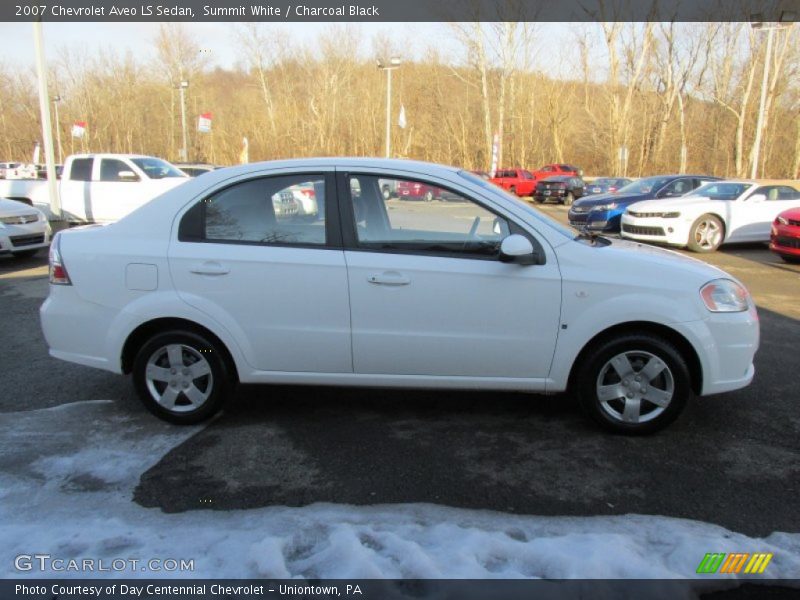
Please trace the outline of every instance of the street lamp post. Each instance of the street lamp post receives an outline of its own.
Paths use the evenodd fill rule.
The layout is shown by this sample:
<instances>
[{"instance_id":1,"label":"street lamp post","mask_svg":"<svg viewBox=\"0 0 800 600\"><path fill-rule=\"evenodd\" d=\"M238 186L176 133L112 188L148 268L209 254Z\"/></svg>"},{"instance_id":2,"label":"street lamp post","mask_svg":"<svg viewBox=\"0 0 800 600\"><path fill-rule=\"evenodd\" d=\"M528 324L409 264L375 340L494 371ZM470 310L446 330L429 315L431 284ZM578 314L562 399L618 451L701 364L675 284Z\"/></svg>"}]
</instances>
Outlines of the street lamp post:
<instances>
[{"instance_id":1,"label":"street lamp post","mask_svg":"<svg viewBox=\"0 0 800 600\"><path fill-rule=\"evenodd\" d=\"M63 164L63 152L62 147L60 130L59 109L59 104L62 99L60 95L56 95L52 97L52 101L54 106L55 118L55 126L56 132L58 153L59 159L59 164Z\"/></svg>"},{"instance_id":2,"label":"street lamp post","mask_svg":"<svg viewBox=\"0 0 800 600\"><path fill-rule=\"evenodd\" d=\"M754 19L756 22L751 23L751 27L756 31L767 31L767 38L758 115L752 155L751 178L753 179L757 178L763 129L763 124L765 116L766 97L768 86L772 50L774 34L774 30L790 27L792 23L784 23L780 22L772 23L766 22L759 19Z\"/></svg>"},{"instance_id":3,"label":"street lamp post","mask_svg":"<svg viewBox=\"0 0 800 600\"><path fill-rule=\"evenodd\" d=\"M179 85L180 100L181 106L182 141L181 158L182 162L188 162L187 124L186 123L185 95L185 91L189 86L189 82L186 80L182 80Z\"/></svg>"},{"instance_id":4,"label":"street lamp post","mask_svg":"<svg viewBox=\"0 0 800 600\"><path fill-rule=\"evenodd\" d=\"M387 75L386 117L385 152L387 158L391 157L391 91L392 71L400 67L402 63L399 57L393 56L386 62L382 59L377 59L377 66L379 70L384 70Z\"/></svg>"}]
</instances>

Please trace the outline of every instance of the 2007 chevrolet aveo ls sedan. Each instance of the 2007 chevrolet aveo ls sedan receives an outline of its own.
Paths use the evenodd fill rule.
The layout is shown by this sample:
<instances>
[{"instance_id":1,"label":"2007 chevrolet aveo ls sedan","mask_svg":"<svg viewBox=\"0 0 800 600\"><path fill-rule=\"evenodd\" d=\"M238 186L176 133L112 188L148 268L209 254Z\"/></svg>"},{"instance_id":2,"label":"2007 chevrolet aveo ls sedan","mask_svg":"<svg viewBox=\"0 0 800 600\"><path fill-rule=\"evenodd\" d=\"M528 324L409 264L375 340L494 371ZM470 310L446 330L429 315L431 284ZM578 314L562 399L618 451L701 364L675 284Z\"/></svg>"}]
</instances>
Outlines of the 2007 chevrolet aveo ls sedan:
<instances>
[{"instance_id":1,"label":"2007 chevrolet aveo ls sedan","mask_svg":"<svg viewBox=\"0 0 800 600\"><path fill-rule=\"evenodd\" d=\"M58 233L51 247L50 292L41 309L42 326L53 357L130 375L143 402L155 414L174 423L196 423L219 410L237 382L511 390L551 393L570 391L599 423L621 433L650 433L673 421L690 398L742 388L752 382L759 332L757 312L745 287L723 271L673 252L632 243L577 235L477 176L456 168L400 160L327 158L268 162L218 170L168 191L115 224ZM447 191L447 201L412 203L384 197L383 191L408 181ZM314 210L300 210L298 194L314 199Z\"/></svg>"}]
</instances>

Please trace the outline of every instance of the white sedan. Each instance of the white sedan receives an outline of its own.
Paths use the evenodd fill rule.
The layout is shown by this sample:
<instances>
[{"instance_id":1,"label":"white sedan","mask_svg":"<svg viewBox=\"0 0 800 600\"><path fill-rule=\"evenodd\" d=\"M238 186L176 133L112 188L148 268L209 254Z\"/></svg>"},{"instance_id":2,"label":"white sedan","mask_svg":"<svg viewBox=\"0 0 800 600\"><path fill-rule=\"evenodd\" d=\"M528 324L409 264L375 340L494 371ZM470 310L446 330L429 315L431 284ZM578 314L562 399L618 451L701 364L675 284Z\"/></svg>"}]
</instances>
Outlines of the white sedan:
<instances>
[{"instance_id":1,"label":"white sedan","mask_svg":"<svg viewBox=\"0 0 800 600\"><path fill-rule=\"evenodd\" d=\"M576 234L481 178L457 168L400 160L327 158L251 164L208 173L158 197L113 225L58 233L51 248L50 293L41 308L41 323L52 357L132 376L134 385L148 410L173 423L195 423L219 410L237 382L363 386L522 390L549 394L570 391L601 425L625 433L652 432L673 421L690 398L742 388L754 377L753 358L760 340L756 309L744 285L721 270L665 250ZM461 200L456 203L399 203L384 200L386 182L436 187ZM320 212L318 220L295 212L278 215L273 200L301 185L313 185Z\"/></svg>"},{"instance_id":2,"label":"white sedan","mask_svg":"<svg viewBox=\"0 0 800 600\"><path fill-rule=\"evenodd\" d=\"M800 206L800 192L791 186L776 184L765 185L752 181L718 181L706 184L687 195L672 199L643 201L631 205L621 219L621 237L635 240L684 247L697 252L712 252L724 243L749 242L769 242L771 224L779 213L787 209Z\"/></svg>"},{"instance_id":3,"label":"white sedan","mask_svg":"<svg viewBox=\"0 0 800 600\"><path fill-rule=\"evenodd\" d=\"M51 228L47 219L43 212L22 202L0 198L0 254L10 253L14 256L20 258L34 255L38 250L49 245L51 236Z\"/></svg>"}]
</instances>

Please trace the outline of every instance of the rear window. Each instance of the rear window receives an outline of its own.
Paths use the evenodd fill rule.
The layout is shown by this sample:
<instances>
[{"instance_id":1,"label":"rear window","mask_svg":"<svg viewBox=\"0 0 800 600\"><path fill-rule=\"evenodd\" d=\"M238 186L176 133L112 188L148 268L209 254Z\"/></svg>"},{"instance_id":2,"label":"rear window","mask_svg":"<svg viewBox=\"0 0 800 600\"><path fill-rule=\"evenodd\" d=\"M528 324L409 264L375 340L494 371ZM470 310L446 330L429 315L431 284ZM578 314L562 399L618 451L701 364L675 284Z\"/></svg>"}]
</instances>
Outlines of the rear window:
<instances>
[{"instance_id":1,"label":"rear window","mask_svg":"<svg viewBox=\"0 0 800 600\"><path fill-rule=\"evenodd\" d=\"M70 180L81 181L91 181L93 162L93 158L80 158L73 160L70 175Z\"/></svg>"}]
</instances>

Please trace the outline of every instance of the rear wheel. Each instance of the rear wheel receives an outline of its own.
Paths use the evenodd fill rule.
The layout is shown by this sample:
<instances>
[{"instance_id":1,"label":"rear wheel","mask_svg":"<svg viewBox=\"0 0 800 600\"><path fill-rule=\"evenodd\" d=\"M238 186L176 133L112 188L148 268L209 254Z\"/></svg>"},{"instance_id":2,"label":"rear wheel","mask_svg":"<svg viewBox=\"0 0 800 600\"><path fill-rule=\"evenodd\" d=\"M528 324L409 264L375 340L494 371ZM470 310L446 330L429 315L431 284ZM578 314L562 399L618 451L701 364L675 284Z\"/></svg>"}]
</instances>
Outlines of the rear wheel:
<instances>
[{"instance_id":1,"label":"rear wheel","mask_svg":"<svg viewBox=\"0 0 800 600\"><path fill-rule=\"evenodd\" d=\"M191 331L174 330L157 334L148 340L139 350L134 360L132 372L135 388L145 407L160 418L176 424L194 424L209 418L220 409L233 387L230 372L221 348L205 336Z\"/></svg>"},{"instance_id":2,"label":"rear wheel","mask_svg":"<svg viewBox=\"0 0 800 600\"><path fill-rule=\"evenodd\" d=\"M719 218L713 215L707 214L698 218L693 224L690 230L688 242L688 248L694 252L705 253L715 251L721 244L724 238L724 227Z\"/></svg>"},{"instance_id":3,"label":"rear wheel","mask_svg":"<svg viewBox=\"0 0 800 600\"><path fill-rule=\"evenodd\" d=\"M582 407L599 423L605 428L615 432L634 435L651 433L661 429L675 420L692 395L689 370L685 360L680 353L671 343L657 336L644 333L627 335L600 344L590 351L576 375L575 388Z\"/></svg>"}]
</instances>

